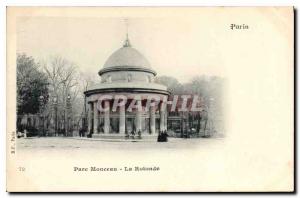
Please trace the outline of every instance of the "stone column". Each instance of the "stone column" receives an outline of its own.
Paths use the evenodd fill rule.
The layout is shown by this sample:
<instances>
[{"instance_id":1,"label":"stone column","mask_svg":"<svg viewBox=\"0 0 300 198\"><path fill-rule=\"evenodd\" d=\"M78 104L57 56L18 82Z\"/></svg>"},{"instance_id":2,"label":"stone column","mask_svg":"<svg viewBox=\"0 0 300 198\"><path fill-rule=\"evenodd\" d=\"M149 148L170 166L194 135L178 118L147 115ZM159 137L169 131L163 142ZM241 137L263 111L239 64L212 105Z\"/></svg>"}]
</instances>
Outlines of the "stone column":
<instances>
[{"instance_id":1,"label":"stone column","mask_svg":"<svg viewBox=\"0 0 300 198\"><path fill-rule=\"evenodd\" d=\"M125 134L125 105L121 105L123 106L120 106L119 111L119 133L121 134Z\"/></svg>"},{"instance_id":2,"label":"stone column","mask_svg":"<svg viewBox=\"0 0 300 198\"><path fill-rule=\"evenodd\" d=\"M164 126L165 122L165 106L163 102L161 102L160 107L160 132L164 131L165 130Z\"/></svg>"},{"instance_id":3,"label":"stone column","mask_svg":"<svg viewBox=\"0 0 300 198\"><path fill-rule=\"evenodd\" d=\"M92 126L92 122L93 110L93 104L92 103L88 103L88 108L89 106L88 111L88 119L87 117L88 121L88 132L87 133L89 134L91 130Z\"/></svg>"},{"instance_id":4,"label":"stone column","mask_svg":"<svg viewBox=\"0 0 300 198\"><path fill-rule=\"evenodd\" d=\"M151 134L155 134L155 106L150 106L150 132Z\"/></svg>"},{"instance_id":5,"label":"stone column","mask_svg":"<svg viewBox=\"0 0 300 198\"><path fill-rule=\"evenodd\" d=\"M139 108L138 110L137 108L136 117L136 132L137 134L140 130L141 131L142 128L141 123L142 119L141 121L142 117L141 119L142 113ZM141 100L138 100L137 103L138 106L142 107L141 104Z\"/></svg>"},{"instance_id":6,"label":"stone column","mask_svg":"<svg viewBox=\"0 0 300 198\"><path fill-rule=\"evenodd\" d=\"M167 132L167 121L168 113L166 109L165 112L164 117L165 121L164 124L164 128Z\"/></svg>"},{"instance_id":7,"label":"stone column","mask_svg":"<svg viewBox=\"0 0 300 198\"><path fill-rule=\"evenodd\" d=\"M100 111L98 109L97 114L98 126L99 126L101 122L100 117ZM100 132L101 131L97 132L100 133ZM101 129L100 128L100 130L101 130Z\"/></svg>"},{"instance_id":8,"label":"stone column","mask_svg":"<svg viewBox=\"0 0 300 198\"><path fill-rule=\"evenodd\" d=\"M107 134L109 133L110 129L110 105L109 101L105 101L104 104L105 111L104 112L104 133Z\"/></svg>"},{"instance_id":9,"label":"stone column","mask_svg":"<svg viewBox=\"0 0 300 198\"><path fill-rule=\"evenodd\" d=\"M93 132L95 134L99 133L98 132L98 129L97 131L98 127L98 115L97 102L99 101L95 101L93 107L93 112L94 110L93 116L94 114L93 118L94 116L93 120L94 118L94 122L93 129L94 127Z\"/></svg>"}]
</instances>

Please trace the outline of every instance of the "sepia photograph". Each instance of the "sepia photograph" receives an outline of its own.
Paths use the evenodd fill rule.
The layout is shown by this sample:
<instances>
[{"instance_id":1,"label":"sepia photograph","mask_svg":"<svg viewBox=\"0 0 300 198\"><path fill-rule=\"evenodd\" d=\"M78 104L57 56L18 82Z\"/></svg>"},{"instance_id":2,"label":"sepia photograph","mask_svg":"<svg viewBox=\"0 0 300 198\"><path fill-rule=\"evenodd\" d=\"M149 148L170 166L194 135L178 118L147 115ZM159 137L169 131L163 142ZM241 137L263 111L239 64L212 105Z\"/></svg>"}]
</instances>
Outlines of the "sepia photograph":
<instances>
[{"instance_id":1,"label":"sepia photograph","mask_svg":"<svg viewBox=\"0 0 300 198\"><path fill-rule=\"evenodd\" d=\"M7 12L7 191L12 192L240 192L293 191L293 152L294 144L293 106L293 53L294 11L292 7L18 7L8 6Z\"/></svg>"},{"instance_id":2,"label":"sepia photograph","mask_svg":"<svg viewBox=\"0 0 300 198\"><path fill-rule=\"evenodd\" d=\"M167 20L159 23L157 19L153 20L141 19L86 19L82 20L65 18L36 18L32 19L25 17L18 20L17 31L17 134L19 149L61 148L65 144L75 147L80 147L81 141L92 139L110 142L140 142L141 147L154 147L147 144L154 142L161 142L176 141L176 145L181 143L180 139L192 139L191 144L198 144L202 138L224 138L225 130L223 123L225 95L224 97L225 78L209 71L196 73L186 78L176 71L165 71L157 65L153 66L143 53L136 49L134 43L141 41L135 45L146 48L149 41L166 46L164 50L168 50L173 45L168 45L158 34L146 29L150 27L162 29L167 24L171 28L176 28L173 20ZM161 56L148 44L150 49L140 49L151 54L152 58L159 64L169 61L172 57ZM95 44L90 51L72 47L70 43L80 41L82 45L89 46ZM57 48L50 47L54 42L60 42ZM69 31L66 35L64 28L67 23ZM92 143L101 147L101 143L93 141ZM48 40L43 39L45 34L49 35ZM189 60L195 64L199 59ZM57 40L57 37L66 37L62 40ZM83 31L77 31L88 25ZM49 28L56 31L49 33ZM62 46L65 41L67 46ZM177 66L172 64L171 68Z\"/></svg>"}]
</instances>

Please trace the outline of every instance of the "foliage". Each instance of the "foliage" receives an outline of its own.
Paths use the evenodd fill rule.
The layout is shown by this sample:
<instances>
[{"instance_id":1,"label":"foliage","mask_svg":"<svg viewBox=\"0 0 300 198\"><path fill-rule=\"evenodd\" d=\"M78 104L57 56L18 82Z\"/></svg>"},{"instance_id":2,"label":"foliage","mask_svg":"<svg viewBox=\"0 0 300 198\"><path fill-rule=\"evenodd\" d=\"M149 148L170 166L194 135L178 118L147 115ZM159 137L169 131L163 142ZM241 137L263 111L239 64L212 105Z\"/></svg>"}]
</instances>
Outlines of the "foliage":
<instances>
[{"instance_id":1,"label":"foliage","mask_svg":"<svg viewBox=\"0 0 300 198\"><path fill-rule=\"evenodd\" d=\"M157 77L156 82L165 85L172 95L198 95L202 100L204 105L208 107L216 113L214 114L222 114L224 97L224 90L226 83L224 78L216 76L212 76L200 75L193 78L188 82L184 83L180 83L176 78L167 76L163 76Z\"/></svg>"},{"instance_id":2,"label":"foliage","mask_svg":"<svg viewBox=\"0 0 300 198\"><path fill-rule=\"evenodd\" d=\"M179 82L176 78L168 76L161 76L157 77L155 81L156 81L156 83L162 84L166 86L169 92L170 90L171 94L175 95L176 94L182 94L184 89L183 85L179 83Z\"/></svg>"},{"instance_id":3,"label":"foliage","mask_svg":"<svg viewBox=\"0 0 300 198\"><path fill-rule=\"evenodd\" d=\"M34 114L39 112L42 105L43 105L40 100L40 96L44 96L44 102L46 103L48 99L48 95L47 78L44 73L39 70L39 66L32 57L29 57L25 54L18 54L17 57L17 114Z\"/></svg>"}]
</instances>

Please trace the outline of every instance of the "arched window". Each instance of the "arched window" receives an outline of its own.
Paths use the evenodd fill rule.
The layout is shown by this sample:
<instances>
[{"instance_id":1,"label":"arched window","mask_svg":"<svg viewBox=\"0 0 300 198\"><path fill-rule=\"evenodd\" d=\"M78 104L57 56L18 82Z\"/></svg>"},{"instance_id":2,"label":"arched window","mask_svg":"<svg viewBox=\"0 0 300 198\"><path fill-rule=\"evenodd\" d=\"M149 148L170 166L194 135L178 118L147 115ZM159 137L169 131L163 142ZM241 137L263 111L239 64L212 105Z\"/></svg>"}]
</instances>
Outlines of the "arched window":
<instances>
[{"instance_id":1,"label":"arched window","mask_svg":"<svg viewBox=\"0 0 300 198\"><path fill-rule=\"evenodd\" d=\"M111 76L109 74L106 79L106 82L110 83L111 81Z\"/></svg>"},{"instance_id":2,"label":"arched window","mask_svg":"<svg viewBox=\"0 0 300 198\"><path fill-rule=\"evenodd\" d=\"M132 81L132 74L128 74L127 77L127 81L130 82Z\"/></svg>"},{"instance_id":3,"label":"arched window","mask_svg":"<svg viewBox=\"0 0 300 198\"><path fill-rule=\"evenodd\" d=\"M153 78L149 75L147 77L147 81L151 83L152 81L153 83Z\"/></svg>"}]
</instances>

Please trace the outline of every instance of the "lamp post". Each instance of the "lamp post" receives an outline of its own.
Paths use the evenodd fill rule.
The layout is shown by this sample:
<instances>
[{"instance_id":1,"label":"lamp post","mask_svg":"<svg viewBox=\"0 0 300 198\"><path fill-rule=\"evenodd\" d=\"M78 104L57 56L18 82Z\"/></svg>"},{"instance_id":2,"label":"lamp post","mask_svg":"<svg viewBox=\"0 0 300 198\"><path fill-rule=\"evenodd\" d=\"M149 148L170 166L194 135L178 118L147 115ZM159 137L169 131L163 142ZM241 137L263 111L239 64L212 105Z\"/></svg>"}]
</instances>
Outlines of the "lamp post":
<instances>
[{"instance_id":1,"label":"lamp post","mask_svg":"<svg viewBox=\"0 0 300 198\"><path fill-rule=\"evenodd\" d=\"M57 96L54 96L53 99L54 112L55 120L55 137L57 134L57 104L58 106L57 100Z\"/></svg>"},{"instance_id":2,"label":"lamp post","mask_svg":"<svg viewBox=\"0 0 300 198\"><path fill-rule=\"evenodd\" d=\"M44 135L44 97L42 94L39 98L40 104L41 105L40 112L40 119L42 123L42 126L40 127L42 131L42 135Z\"/></svg>"},{"instance_id":3,"label":"lamp post","mask_svg":"<svg viewBox=\"0 0 300 198\"><path fill-rule=\"evenodd\" d=\"M67 97L67 117L66 115L67 119L67 125L66 129L67 127L66 131L67 130L66 132L67 136L70 132L70 130L72 130L70 126L71 116L71 97L69 94Z\"/></svg>"}]
</instances>

